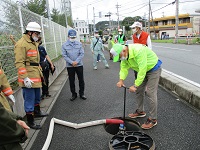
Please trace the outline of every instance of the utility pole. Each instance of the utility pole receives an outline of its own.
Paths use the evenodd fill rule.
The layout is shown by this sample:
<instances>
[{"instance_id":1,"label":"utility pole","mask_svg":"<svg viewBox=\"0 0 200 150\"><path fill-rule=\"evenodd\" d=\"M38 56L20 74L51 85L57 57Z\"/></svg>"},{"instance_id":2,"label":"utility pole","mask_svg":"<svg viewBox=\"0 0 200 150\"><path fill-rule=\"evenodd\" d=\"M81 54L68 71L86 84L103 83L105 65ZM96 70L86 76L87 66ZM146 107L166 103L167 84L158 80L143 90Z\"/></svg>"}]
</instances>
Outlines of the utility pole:
<instances>
[{"instance_id":1,"label":"utility pole","mask_svg":"<svg viewBox=\"0 0 200 150\"><path fill-rule=\"evenodd\" d=\"M155 28L154 21L153 22L153 17L151 8L151 4L150 7L151 16L152 20L151 18L152 22L154 33L154 39L157 39Z\"/></svg>"},{"instance_id":2,"label":"utility pole","mask_svg":"<svg viewBox=\"0 0 200 150\"><path fill-rule=\"evenodd\" d=\"M144 13L144 17L143 18L145 19L143 19L145 22L145 32L147 32L146 25L146 13Z\"/></svg>"},{"instance_id":3,"label":"utility pole","mask_svg":"<svg viewBox=\"0 0 200 150\"><path fill-rule=\"evenodd\" d=\"M111 22L110 18L112 13L110 12L109 11L107 16L106 14L105 17L109 17L109 30L110 28L109 33L110 35L111 31Z\"/></svg>"},{"instance_id":4,"label":"utility pole","mask_svg":"<svg viewBox=\"0 0 200 150\"><path fill-rule=\"evenodd\" d=\"M117 10L118 22L118 30L119 28L119 13L118 9L120 8L120 5L118 5L118 2L116 6Z\"/></svg>"},{"instance_id":5,"label":"utility pole","mask_svg":"<svg viewBox=\"0 0 200 150\"><path fill-rule=\"evenodd\" d=\"M150 36L150 0L149 1L149 9L148 22L148 32Z\"/></svg>"},{"instance_id":6,"label":"utility pole","mask_svg":"<svg viewBox=\"0 0 200 150\"><path fill-rule=\"evenodd\" d=\"M93 8L93 28L95 34L95 18L94 7Z\"/></svg>"},{"instance_id":7,"label":"utility pole","mask_svg":"<svg viewBox=\"0 0 200 150\"><path fill-rule=\"evenodd\" d=\"M46 0L47 11L48 19L51 20L50 9L49 4L49 0Z\"/></svg>"},{"instance_id":8,"label":"utility pole","mask_svg":"<svg viewBox=\"0 0 200 150\"><path fill-rule=\"evenodd\" d=\"M179 0L176 0L176 19L175 32L175 43L179 42L178 41L177 37L178 39L178 31L179 17L178 19L179 13Z\"/></svg>"}]
</instances>

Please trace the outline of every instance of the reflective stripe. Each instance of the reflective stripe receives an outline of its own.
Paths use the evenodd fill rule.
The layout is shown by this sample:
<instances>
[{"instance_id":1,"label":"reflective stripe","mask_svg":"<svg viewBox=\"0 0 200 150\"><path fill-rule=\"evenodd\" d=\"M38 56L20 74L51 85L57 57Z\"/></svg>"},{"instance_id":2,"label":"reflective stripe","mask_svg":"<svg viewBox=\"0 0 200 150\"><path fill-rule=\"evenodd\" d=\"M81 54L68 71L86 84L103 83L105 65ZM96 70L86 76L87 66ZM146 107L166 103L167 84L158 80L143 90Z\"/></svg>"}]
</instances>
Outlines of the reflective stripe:
<instances>
[{"instance_id":1,"label":"reflective stripe","mask_svg":"<svg viewBox=\"0 0 200 150\"><path fill-rule=\"evenodd\" d=\"M37 50L28 50L27 52L27 56L37 56Z\"/></svg>"},{"instance_id":2,"label":"reflective stripe","mask_svg":"<svg viewBox=\"0 0 200 150\"><path fill-rule=\"evenodd\" d=\"M28 78L34 82L41 82L41 78ZM20 78L18 78L18 82L23 82L24 80Z\"/></svg>"},{"instance_id":3,"label":"reflective stripe","mask_svg":"<svg viewBox=\"0 0 200 150\"><path fill-rule=\"evenodd\" d=\"M26 68L19 68L18 70L18 74L26 74L27 73Z\"/></svg>"},{"instance_id":4,"label":"reflective stripe","mask_svg":"<svg viewBox=\"0 0 200 150\"><path fill-rule=\"evenodd\" d=\"M0 68L0 74L3 74L3 72Z\"/></svg>"},{"instance_id":5,"label":"reflective stripe","mask_svg":"<svg viewBox=\"0 0 200 150\"><path fill-rule=\"evenodd\" d=\"M11 88L9 87L1 91L7 96L8 96L12 94L13 94L13 92Z\"/></svg>"}]
</instances>

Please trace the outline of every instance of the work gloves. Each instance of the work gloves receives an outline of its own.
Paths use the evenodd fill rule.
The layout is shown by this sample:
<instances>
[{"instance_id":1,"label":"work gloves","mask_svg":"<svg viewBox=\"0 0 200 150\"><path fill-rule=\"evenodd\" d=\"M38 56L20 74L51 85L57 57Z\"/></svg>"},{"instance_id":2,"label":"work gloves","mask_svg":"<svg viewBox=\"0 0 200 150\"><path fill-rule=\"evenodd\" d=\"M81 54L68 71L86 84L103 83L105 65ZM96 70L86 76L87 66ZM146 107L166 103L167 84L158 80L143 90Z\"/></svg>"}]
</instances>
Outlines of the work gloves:
<instances>
[{"instance_id":1,"label":"work gloves","mask_svg":"<svg viewBox=\"0 0 200 150\"><path fill-rule=\"evenodd\" d=\"M15 106L15 97L13 95L9 95L8 97L11 101L13 106L14 104Z\"/></svg>"},{"instance_id":2,"label":"work gloves","mask_svg":"<svg viewBox=\"0 0 200 150\"><path fill-rule=\"evenodd\" d=\"M26 88L31 88L32 87L32 83L35 83L27 77L25 78L24 79L24 84Z\"/></svg>"}]
</instances>

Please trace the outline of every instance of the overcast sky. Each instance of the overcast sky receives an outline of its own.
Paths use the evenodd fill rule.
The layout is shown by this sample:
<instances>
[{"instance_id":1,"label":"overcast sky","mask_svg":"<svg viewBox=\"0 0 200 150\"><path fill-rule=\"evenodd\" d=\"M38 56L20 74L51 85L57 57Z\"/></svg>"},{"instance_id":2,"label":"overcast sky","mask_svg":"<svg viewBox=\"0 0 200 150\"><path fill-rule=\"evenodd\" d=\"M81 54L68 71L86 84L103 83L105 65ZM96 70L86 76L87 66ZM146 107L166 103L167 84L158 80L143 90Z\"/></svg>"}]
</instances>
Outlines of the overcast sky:
<instances>
[{"instance_id":1,"label":"overcast sky","mask_svg":"<svg viewBox=\"0 0 200 150\"><path fill-rule=\"evenodd\" d=\"M95 20L96 24L99 21L108 20L108 17L104 17L108 12L112 12L111 19L116 20L117 20L117 14L116 16L117 10L116 6L118 2L119 8L119 17L121 21L125 17L144 16L146 12L146 18L148 18L148 4L149 0L122 0L118 1L114 0L71 0L72 10L73 19L76 19L87 20L87 6L88 8L88 14L89 22L92 23L93 17L93 8L94 6L95 17L96 15ZM175 0L150 0L153 13L153 18L158 18L163 16L175 15L176 5L167 5L173 2ZM200 0L179 0L179 14L180 14L186 13L195 14L195 10L200 8ZM99 12L103 13L102 14L102 18L98 18Z\"/></svg>"}]
</instances>

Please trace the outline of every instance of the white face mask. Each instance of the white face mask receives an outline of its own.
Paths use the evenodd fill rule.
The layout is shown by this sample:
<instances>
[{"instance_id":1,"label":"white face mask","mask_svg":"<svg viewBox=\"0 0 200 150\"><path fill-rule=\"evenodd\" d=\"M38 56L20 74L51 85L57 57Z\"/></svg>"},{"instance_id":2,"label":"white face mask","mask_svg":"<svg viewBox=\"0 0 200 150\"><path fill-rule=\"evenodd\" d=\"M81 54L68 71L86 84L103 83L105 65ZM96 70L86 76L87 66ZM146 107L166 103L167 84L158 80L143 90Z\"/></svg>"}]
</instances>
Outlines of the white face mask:
<instances>
[{"instance_id":1,"label":"white face mask","mask_svg":"<svg viewBox=\"0 0 200 150\"><path fill-rule=\"evenodd\" d=\"M34 36L35 37L32 37L35 42L38 41L38 37Z\"/></svg>"},{"instance_id":2,"label":"white face mask","mask_svg":"<svg viewBox=\"0 0 200 150\"><path fill-rule=\"evenodd\" d=\"M138 32L137 31L136 28L132 29L133 34L134 33Z\"/></svg>"},{"instance_id":3,"label":"white face mask","mask_svg":"<svg viewBox=\"0 0 200 150\"><path fill-rule=\"evenodd\" d=\"M98 37L99 37L99 34L96 34L93 36Z\"/></svg>"},{"instance_id":4,"label":"white face mask","mask_svg":"<svg viewBox=\"0 0 200 150\"><path fill-rule=\"evenodd\" d=\"M119 32L120 36L122 33L123 32Z\"/></svg>"},{"instance_id":5,"label":"white face mask","mask_svg":"<svg viewBox=\"0 0 200 150\"><path fill-rule=\"evenodd\" d=\"M76 41L75 40L75 38L70 38L69 40L72 42Z\"/></svg>"},{"instance_id":6,"label":"white face mask","mask_svg":"<svg viewBox=\"0 0 200 150\"><path fill-rule=\"evenodd\" d=\"M128 57L126 56L127 57L122 56L120 59L121 61L126 60L127 60Z\"/></svg>"}]
</instances>

